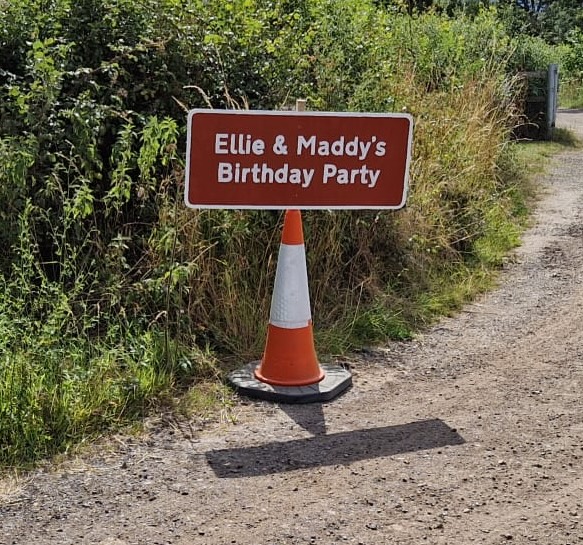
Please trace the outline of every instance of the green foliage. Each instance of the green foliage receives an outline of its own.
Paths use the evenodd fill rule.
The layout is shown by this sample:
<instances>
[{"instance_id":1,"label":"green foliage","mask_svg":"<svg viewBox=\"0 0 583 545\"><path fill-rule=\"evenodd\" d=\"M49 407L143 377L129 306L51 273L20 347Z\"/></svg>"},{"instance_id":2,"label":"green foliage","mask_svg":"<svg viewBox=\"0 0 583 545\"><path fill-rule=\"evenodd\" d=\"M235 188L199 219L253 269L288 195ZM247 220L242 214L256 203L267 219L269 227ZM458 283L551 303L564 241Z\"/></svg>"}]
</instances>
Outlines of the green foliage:
<instances>
[{"instance_id":1,"label":"green foliage","mask_svg":"<svg viewBox=\"0 0 583 545\"><path fill-rule=\"evenodd\" d=\"M560 67L561 71L561 102L564 107L579 108L583 107L583 31L578 30L570 33L568 36L567 43L560 48L561 58L561 63Z\"/></svg>"},{"instance_id":2,"label":"green foliage","mask_svg":"<svg viewBox=\"0 0 583 545\"><path fill-rule=\"evenodd\" d=\"M583 32L583 14L581 0L555 0L549 1L548 6L540 15L542 31L542 36L547 42L555 44L565 43L568 39L570 32Z\"/></svg>"},{"instance_id":3,"label":"green foliage","mask_svg":"<svg viewBox=\"0 0 583 545\"><path fill-rule=\"evenodd\" d=\"M568 38L568 43L569 47L563 50L563 54L562 65L566 73L568 79L574 79L583 82L583 31L577 31L571 33Z\"/></svg>"},{"instance_id":4,"label":"green foliage","mask_svg":"<svg viewBox=\"0 0 583 545\"><path fill-rule=\"evenodd\" d=\"M545 42L542 38L525 35L515 39L512 41L513 51L509 60L508 69L515 71L529 71L546 70L549 64L559 62L560 58L560 52L557 48L552 46Z\"/></svg>"},{"instance_id":5,"label":"green foliage","mask_svg":"<svg viewBox=\"0 0 583 545\"><path fill-rule=\"evenodd\" d=\"M512 35L526 34L539 37L547 43L556 44L564 43L569 33L577 30L583 30L583 19L580 0L498 0L497 5L501 18Z\"/></svg>"}]
</instances>

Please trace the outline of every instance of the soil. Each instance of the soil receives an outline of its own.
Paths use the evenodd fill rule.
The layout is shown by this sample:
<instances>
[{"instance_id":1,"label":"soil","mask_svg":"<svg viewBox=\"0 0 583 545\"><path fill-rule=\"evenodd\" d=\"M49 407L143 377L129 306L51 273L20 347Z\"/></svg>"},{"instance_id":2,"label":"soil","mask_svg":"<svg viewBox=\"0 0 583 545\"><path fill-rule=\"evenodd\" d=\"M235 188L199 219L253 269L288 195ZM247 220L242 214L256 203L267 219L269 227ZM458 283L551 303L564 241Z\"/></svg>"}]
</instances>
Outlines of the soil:
<instances>
[{"instance_id":1,"label":"soil","mask_svg":"<svg viewBox=\"0 0 583 545\"><path fill-rule=\"evenodd\" d=\"M193 422L153 423L146 437L116 437L82 458L35 472L22 482L0 481L0 543L20 545L85 544L111 545L284 544L521 544L568 545L583 544L583 163L583 150L563 152L542 182L545 192L523 244L502 272L498 288L409 343L398 343L359 352L350 362L355 386L339 398L326 404L280 405L240 398L228 417L200 428ZM558 125L583 133L583 112L560 112Z\"/></svg>"}]
</instances>

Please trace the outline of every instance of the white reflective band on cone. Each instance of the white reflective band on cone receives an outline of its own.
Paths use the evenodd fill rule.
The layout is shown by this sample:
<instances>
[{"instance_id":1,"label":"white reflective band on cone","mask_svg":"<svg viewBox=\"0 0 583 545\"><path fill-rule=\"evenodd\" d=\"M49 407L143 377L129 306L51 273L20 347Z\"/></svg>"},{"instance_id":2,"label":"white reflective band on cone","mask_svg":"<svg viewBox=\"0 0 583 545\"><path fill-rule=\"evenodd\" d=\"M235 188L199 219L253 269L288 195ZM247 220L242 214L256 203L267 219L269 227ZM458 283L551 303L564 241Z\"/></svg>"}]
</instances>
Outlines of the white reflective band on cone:
<instances>
[{"instance_id":1,"label":"white reflective band on cone","mask_svg":"<svg viewBox=\"0 0 583 545\"><path fill-rule=\"evenodd\" d=\"M271 305L270 324L282 328L293 329L307 327L311 319L311 313L305 252L304 244L296 245L281 244L280 247Z\"/></svg>"}]
</instances>

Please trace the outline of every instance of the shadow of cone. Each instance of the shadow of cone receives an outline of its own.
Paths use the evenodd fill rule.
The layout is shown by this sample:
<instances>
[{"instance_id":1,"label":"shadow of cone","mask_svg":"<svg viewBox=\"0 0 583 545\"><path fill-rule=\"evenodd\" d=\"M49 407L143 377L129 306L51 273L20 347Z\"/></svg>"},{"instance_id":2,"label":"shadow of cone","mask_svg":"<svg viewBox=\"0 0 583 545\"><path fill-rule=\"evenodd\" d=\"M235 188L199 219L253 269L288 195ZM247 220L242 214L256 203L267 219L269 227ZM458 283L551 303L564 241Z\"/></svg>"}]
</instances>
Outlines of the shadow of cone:
<instances>
[{"instance_id":1,"label":"shadow of cone","mask_svg":"<svg viewBox=\"0 0 583 545\"><path fill-rule=\"evenodd\" d=\"M285 216L282 238L280 247L265 350L261 363L255 373L256 378L269 384L281 386L301 386L314 384L322 380L325 375L318 362L314 346L304 241L300 210L287 210Z\"/></svg>"}]
</instances>

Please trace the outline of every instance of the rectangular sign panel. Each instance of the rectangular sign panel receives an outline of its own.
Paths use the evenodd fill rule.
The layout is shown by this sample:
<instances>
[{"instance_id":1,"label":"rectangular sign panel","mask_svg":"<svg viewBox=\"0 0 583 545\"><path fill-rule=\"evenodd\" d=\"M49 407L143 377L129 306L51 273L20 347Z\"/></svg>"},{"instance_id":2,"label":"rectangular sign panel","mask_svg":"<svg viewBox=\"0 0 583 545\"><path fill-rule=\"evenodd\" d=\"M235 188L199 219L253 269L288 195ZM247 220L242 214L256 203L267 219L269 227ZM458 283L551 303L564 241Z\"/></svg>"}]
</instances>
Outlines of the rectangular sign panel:
<instances>
[{"instance_id":1,"label":"rectangular sign panel","mask_svg":"<svg viewBox=\"0 0 583 545\"><path fill-rule=\"evenodd\" d=\"M411 150L413 120L409 114L387 114L257 111L194 110L189 113L188 128L185 203L192 208L304 209L397 209L405 205Z\"/></svg>"}]
</instances>

